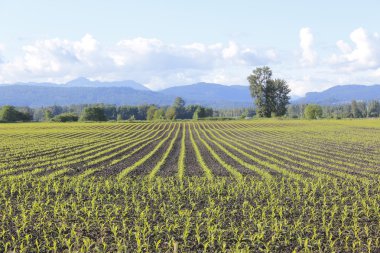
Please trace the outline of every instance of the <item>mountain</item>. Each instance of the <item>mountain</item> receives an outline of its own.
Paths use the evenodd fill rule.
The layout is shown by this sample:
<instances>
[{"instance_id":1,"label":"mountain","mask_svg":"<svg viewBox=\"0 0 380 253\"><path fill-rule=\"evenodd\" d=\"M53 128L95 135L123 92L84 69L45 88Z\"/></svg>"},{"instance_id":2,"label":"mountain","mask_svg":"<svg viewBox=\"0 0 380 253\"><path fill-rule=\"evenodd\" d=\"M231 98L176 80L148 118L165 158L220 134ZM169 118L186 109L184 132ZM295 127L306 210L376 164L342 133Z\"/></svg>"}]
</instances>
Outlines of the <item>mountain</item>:
<instances>
[{"instance_id":1,"label":"mountain","mask_svg":"<svg viewBox=\"0 0 380 253\"><path fill-rule=\"evenodd\" d=\"M87 104L99 103L103 103L121 105L127 105L154 104L164 105L171 104L175 98L151 91L137 90L127 87L78 87L46 86L18 85L11 85L6 86L0 86L0 105L4 105L8 104L18 106L24 106L37 107L53 105Z\"/></svg>"},{"instance_id":2,"label":"mountain","mask_svg":"<svg viewBox=\"0 0 380 253\"><path fill-rule=\"evenodd\" d=\"M43 83L20 83L4 85L0 85L0 106L7 104L18 106L25 106L36 107L54 105L87 104L102 103L120 105L137 105L144 104L171 105L176 97L182 97L186 102L186 104L198 104L215 108L224 108L243 107L254 106L249 91L248 86L234 85L228 86L212 83L198 83L190 85L178 86L169 88L159 91L152 91L140 84L132 80L112 82L91 81L85 78L79 78L65 84ZM366 85L338 85L321 92L312 92L306 93L305 97L300 98L292 97L291 103L297 104L314 103L324 105L328 105L349 103L353 100L363 101L376 100L380 100L380 85L364 86Z\"/></svg>"},{"instance_id":3,"label":"mountain","mask_svg":"<svg viewBox=\"0 0 380 253\"><path fill-rule=\"evenodd\" d=\"M149 91L149 89L143 85L132 80L120 81L106 82L96 81L92 81L87 79L83 77L81 77L66 83L64 86L69 87L128 87L137 90Z\"/></svg>"},{"instance_id":4,"label":"mountain","mask_svg":"<svg viewBox=\"0 0 380 253\"><path fill-rule=\"evenodd\" d=\"M228 86L219 84L211 83L198 83L193 85L178 86L165 89L160 91L160 93L168 95L181 97L189 104L201 104L206 106L219 107L245 107L253 105L248 86L244 86L236 85Z\"/></svg>"},{"instance_id":5,"label":"mountain","mask_svg":"<svg viewBox=\"0 0 380 253\"><path fill-rule=\"evenodd\" d=\"M303 104L312 103L324 105L329 105L350 103L353 100L363 101L376 100L380 100L380 85L373 85L369 86L363 85L338 85L321 92L312 92L306 93L305 97L297 99L292 103Z\"/></svg>"},{"instance_id":6,"label":"mountain","mask_svg":"<svg viewBox=\"0 0 380 253\"><path fill-rule=\"evenodd\" d=\"M118 81L107 82L97 81L92 81L86 78L82 77L75 79L64 84L59 84L46 82L40 83L33 82L21 83L23 82L12 84L0 84L0 88L2 86L11 86L15 85L22 86L30 86L53 87L126 87L131 88L137 90L149 91L149 89L143 85L132 80Z\"/></svg>"},{"instance_id":7,"label":"mountain","mask_svg":"<svg viewBox=\"0 0 380 253\"><path fill-rule=\"evenodd\" d=\"M12 85L0 85L0 106L7 104L18 106L25 106L36 107L54 105L87 104L98 103L103 103L121 105L137 105L144 104L171 105L176 97L181 96L186 102L186 104L198 104L215 108L226 108L252 106L252 100L247 86L226 86L218 84L200 83L189 85L170 88L156 92L149 90L142 85L132 81L108 82L91 81L84 78L79 78L65 84L43 83L19 83Z\"/></svg>"}]
</instances>

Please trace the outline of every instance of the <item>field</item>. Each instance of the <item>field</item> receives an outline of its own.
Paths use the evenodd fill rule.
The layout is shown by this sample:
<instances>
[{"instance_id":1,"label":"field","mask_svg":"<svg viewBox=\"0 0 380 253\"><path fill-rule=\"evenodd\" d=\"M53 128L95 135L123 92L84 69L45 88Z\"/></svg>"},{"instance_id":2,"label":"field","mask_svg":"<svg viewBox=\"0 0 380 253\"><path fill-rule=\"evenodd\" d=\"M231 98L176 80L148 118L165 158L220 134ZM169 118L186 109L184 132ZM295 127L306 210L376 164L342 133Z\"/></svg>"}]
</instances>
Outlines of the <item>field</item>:
<instances>
[{"instance_id":1,"label":"field","mask_svg":"<svg viewBox=\"0 0 380 253\"><path fill-rule=\"evenodd\" d=\"M102 123L38 123L0 124L0 252L259 252L380 252L380 120L329 120L313 121L291 120L251 120L247 121L217 121Z\"/></svg>"}]
</instances>

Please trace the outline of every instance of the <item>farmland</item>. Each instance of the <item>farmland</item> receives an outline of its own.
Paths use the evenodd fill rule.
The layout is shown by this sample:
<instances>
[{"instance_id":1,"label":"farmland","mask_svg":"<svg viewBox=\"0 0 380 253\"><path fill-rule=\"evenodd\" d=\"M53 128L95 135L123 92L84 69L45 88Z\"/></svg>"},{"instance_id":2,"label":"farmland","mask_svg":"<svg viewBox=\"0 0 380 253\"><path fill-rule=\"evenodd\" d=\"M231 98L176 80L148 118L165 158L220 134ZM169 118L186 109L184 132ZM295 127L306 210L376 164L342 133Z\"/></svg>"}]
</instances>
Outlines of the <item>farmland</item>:
<instances>
[{"instance_id":1,"label":"farmland","mask_svg":"<svg viewBox=\"0 0 380 253\"><path fill-rule=\"evenodd\" d=\"M14 251L19 252L234 252L380 252L380 120L267 120L233 121L135 122L127 123L36 123L0 124L0 252Z\"/></svg>"}]
</instances>

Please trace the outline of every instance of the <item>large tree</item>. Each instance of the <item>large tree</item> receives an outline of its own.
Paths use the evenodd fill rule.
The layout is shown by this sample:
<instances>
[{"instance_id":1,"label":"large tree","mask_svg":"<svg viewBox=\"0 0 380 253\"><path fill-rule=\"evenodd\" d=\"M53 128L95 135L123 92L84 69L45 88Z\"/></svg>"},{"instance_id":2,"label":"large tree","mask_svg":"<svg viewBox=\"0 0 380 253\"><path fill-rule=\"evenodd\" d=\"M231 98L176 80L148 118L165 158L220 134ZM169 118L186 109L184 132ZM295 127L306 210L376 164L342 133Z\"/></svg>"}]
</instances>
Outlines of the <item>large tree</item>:
<instances>
[{"instance_id":1,"label":"large tree","mask_svg":"<svg viewBox=\"0 0 380 253\"><path fill-rule=\"evenodd\" d=\"M285 115L286 111L286 107L289 103L290 98L289 94L291 90L290 89L285 80L279 79L272 79L272 72L270 68L266 66L253 70L252 74L247 78L250 84L250 89L251 95L255 101L257 115L261 117L270 117L274 114L277 116L281 116Z\"/></svg>"}]
</instances>

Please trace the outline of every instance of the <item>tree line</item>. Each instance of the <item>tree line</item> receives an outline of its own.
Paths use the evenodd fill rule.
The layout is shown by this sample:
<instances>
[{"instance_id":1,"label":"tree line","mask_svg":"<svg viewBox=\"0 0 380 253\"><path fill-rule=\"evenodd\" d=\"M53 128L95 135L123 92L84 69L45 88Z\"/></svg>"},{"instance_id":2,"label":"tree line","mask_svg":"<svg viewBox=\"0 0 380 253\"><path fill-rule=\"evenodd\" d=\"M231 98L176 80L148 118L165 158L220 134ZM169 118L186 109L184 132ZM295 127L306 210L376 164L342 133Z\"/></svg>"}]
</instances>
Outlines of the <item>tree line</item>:
<instances>
[{"instance_id":1,"label":"tree line","mask_svg":"<svg viewBox=\"0 0 380 253\"><path fill-rule=\"evenodd\" d=\"M120 106L100 104L90 105L53 106L34 109L28 107L16 108L12 106L3 106L0 110L0 122L35 121L55 121L59 122L76 121L94 121L153 120L198 119L215 117L220 118L250 118L254 116L259 117L279 117L315 119L320 118L355 118L380 117L380 101L374 101L365 102L361 101L353 101L349 104L336 105L330 106L324 106L313 104L290 104L290 89L286 81L282 79L272 79L272 71L269 67L265 66L254 69L247 79L249 83L249 89L255 105L255 108L234 108L213 110L212 108L198 105L186 105L182 98L177 97L171 106L144 105L136 106Z\"/></svg>"},{"instance_id":2,"label":"tree line","mask_svg":"<svg viewBox=\"0 0 380 253\"><path fill-rule=\"evenodd\" d=\"M196 105L185 105L185 101L181 98L177 97L172 106L166 106L160 107L156 105L124 106L119 106L103 104L87 104L81 105L59 106L55 105L53 106L37 108L33 109L28 107L16 107L7 105L0 108L0 122L16 122L39 121L72 122L70 121L106 121L139 120L163 120L186 119L199 119L213 117L214 111L212 108Z\"/></svg>"},{"instance_id":3,"label":"tree line","mask_svg":"<svg viewBox=\"0 0 380 253\"><path fill-rule=\"evenodd\" d=\"M287 113L288 118L333 118L337 119L346 118L371 118L380 117L380 101L375 100L367 101L358 101L354 100L350 103L335 105L318 105L296 104L292 104L288 106Z\"/></svg>"}]
</instances>

